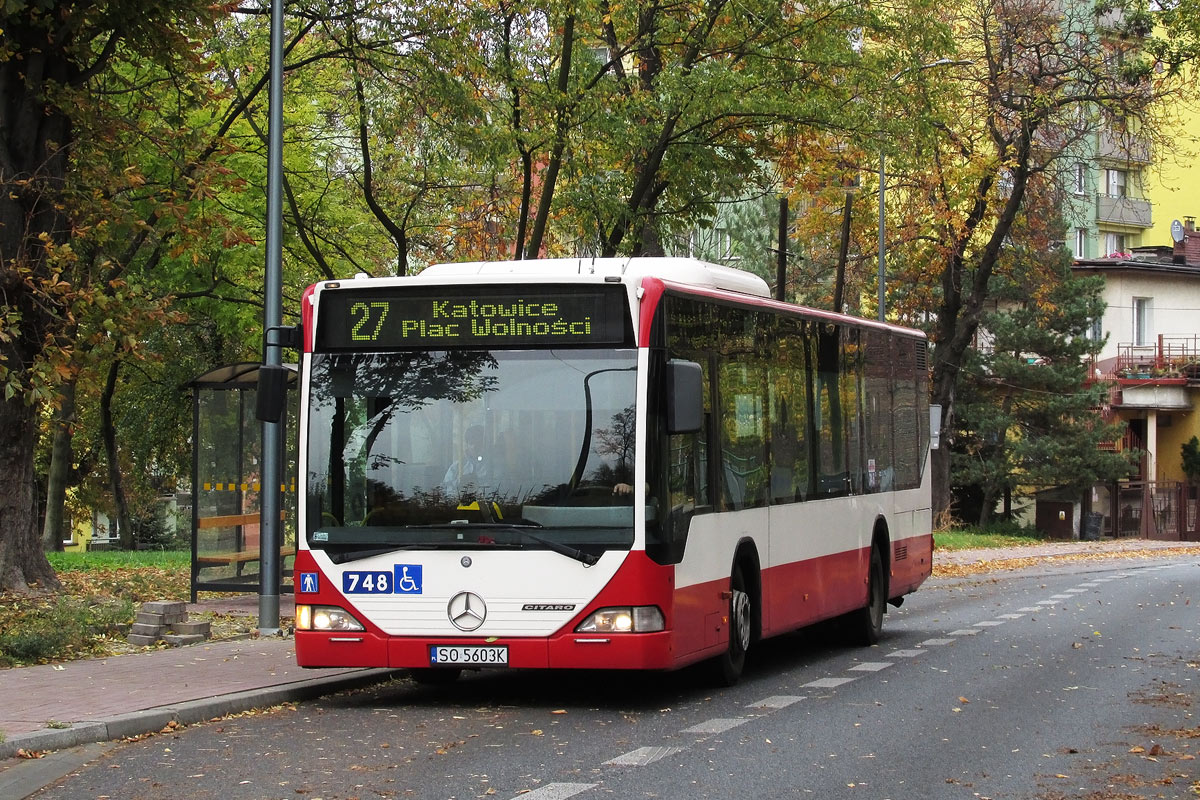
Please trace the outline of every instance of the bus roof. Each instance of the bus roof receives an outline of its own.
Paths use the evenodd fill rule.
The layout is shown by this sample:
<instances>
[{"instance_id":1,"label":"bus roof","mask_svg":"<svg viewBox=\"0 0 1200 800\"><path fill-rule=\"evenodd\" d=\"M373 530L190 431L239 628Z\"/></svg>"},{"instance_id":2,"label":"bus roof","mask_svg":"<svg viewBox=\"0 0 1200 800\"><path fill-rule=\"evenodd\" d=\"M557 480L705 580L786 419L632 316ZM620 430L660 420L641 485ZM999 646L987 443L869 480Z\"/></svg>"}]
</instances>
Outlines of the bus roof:
<instances>
[{"instance_id":1,"label":"bus roof","mask_svg":"<svg viewBox=\"0 0 1200 800\"><path fill-rule=\"evenodd\" d=\"M627 258L571 258L434 264L421 272L417 278L437 281L468 276L507 280L525 277L540 279L560 277L616 278L625 283L636 283L641 277L653 277L688 285L726 290L759 297L770 297L769 285L760 277L747 271L704 262L691 258L665 257L631 257Z\"/></svg>"}]
</instances>

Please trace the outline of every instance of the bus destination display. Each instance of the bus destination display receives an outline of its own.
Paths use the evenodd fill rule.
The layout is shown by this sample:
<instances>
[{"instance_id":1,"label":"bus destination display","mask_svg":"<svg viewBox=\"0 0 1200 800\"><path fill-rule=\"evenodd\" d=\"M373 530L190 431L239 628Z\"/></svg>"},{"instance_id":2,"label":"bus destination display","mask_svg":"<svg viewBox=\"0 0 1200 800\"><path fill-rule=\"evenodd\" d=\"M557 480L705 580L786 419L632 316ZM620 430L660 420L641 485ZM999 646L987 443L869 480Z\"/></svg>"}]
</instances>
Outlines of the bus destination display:
<instances>
[{"instance_id":1,"label":"bus destination display","mask_svg":"<svg viewBox=\"0 0 1200 800\"><path fill-rule=\"evenodd\" d=\"M610 290L568 290L551 293L507 287L481 287L468 294L457 287L435 294L425 290L330 290L321 295L317 336L319 349L423 347L601 344L621 343L625 337L624 293L618 286Z\"/></svg>"}]
</instances>

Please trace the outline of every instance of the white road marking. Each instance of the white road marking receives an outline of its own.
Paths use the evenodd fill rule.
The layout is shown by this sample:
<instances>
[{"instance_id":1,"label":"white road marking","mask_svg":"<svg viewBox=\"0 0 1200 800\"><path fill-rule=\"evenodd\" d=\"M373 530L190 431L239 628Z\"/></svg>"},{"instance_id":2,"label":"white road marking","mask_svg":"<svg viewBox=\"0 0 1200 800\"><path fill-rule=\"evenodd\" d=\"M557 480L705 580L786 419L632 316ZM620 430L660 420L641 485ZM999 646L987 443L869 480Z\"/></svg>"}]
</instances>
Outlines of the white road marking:
<instances>
[{"instance_id":1,"label":"white road marking","mask_svg":"<svg viewBox=\"0 0 1200 800\"><path fill-rule=\"evenodd\" d=\"M1025 607L1017 610L1021 612L1029 613L1036 612L1043 610L1042 606L1034 606L1032 607Z\"/></svg>"},{"instance_id":2,"label":"white road marking","mask_svg":"<svg viewBox=\"0 0 1200 800\"><path fill-rule=\"evenodd\" d=\"M682 730L681 733L705 734L714 734L723 732L743 724L748 721L748 718L737 718L733 719L725 718L714 718Z\"/></svg>"},{"instance_id":3,"label":"white road marking","mask_svg":"<svg viewBox=\"0 0 1200 800\"><path fill-rule=\"evenodd\" d=\"M887 654L886 657L904 658L908 658L920 656L928 651L917 649L900 649Z\"/></svg>"},{"instance_id":4,"label":"white road marking","mask_svg":"<svg viewBox=\"0 0 1200 800\"><path fill-rule=\"evenodd\" d=\"M862 662L848 669L851 671L877 672L890 667L896 662Z\"/></svg>"},{"instance_id":5,"label":"white road marking","mask_svg":"<svg viewBox=\"0 0 1200 800\"><path fill-rule=\"evenodd\" d=\"M1021 613L1010 613L1006 614L998 615L997 619L1009 620L1013 620L1020 619L1025 615Z\"/></svg>"},{"instance_id":6,"label":"white road marking","mask_svg":"<svg viewBox=\"0 0 1200 800\"><path fill-rule=\"evenodd\" d=\"M1061 600L1072 599L1072 595L1068 594L1061 594L1057 595L1050 596L1052 600Z\"/></svg>"},{"instance_id":7,"label":"white road marking","mask_svg":"<svg viewBox=\"0 0 1200 800\"><path fill-rule=\"evenodd\" d=\"M516 795L513 800L562 800L596 787L597 783L551 783L527 793Z\"/></svg>"},{"instance_id":8,"label":"white road marking","mask_svg":"<svg viewBox=\"0 0 1200 800\"><path fill-rule=\"evenodd\" d=\"M1082 588L1071 588L1064 591L1068 594L1076 594L1087 593L1089 590Z\"/></svg>"},{"instance_id":9,"label":"white road marking","mask_svg":"<svg viewBox=\"0 0 1200 800\"><path fill-rule=\"evenodd\" d=\"M953 643L955 640L948 638L932 638L919 643L919 647L936 646L941 646Z\"/></svg>"},{"instance_id":10,"label":"white road marking","mask_svg":"<svg viewBox=\"0 0 1200 800\"><path fill-rule=\"evenodd\" d=\"M775 695L750 704L746 708L763 708L778 709L785 708L799 701L806 699L802 696Z\"/></svg>"},{"instance_id":11,"label":"white road marking","mask_svg":"<svg viewBox=\"0 0 1200 800\"><path fill-rule=\"evenodd\" d=\"M644 766L678 753L683 752L683 748L661 747L642 747L630 752L604 762L605 765L626 766Z\"/></svg>"},{"instance_id":12,"label":"white road marking","mask_svg":"<svg viewBox=\"0 0 1200 800\"><path fill-rule=\"evenodd\" d=\"M974 627L979 627L983 628L1000 626L1004 624L1004 620L988 620L974 623Z\"/></svg>"},{"instance_id":13,"label":"white road marking","mask_svg":"<svg viewBox=\"0 0 1200 800\"><path fill-rule=\"evenodd\" d=\"M854 677L847 678L843 677L841 678L824 678L812 681L803 685L804 688L835 688L858 679Z\"/></svg>"},{"instance_id":14,"label":"white road marking","mask_svg":"<svg viewBox=\"0 0 1200 800\"><path fill-rule=\"evenodd\" d=\"M979 629L960 629L958 630L952 631L947 634L949 636L972 636L980 633Z\"/></svg>"}]
</instances>

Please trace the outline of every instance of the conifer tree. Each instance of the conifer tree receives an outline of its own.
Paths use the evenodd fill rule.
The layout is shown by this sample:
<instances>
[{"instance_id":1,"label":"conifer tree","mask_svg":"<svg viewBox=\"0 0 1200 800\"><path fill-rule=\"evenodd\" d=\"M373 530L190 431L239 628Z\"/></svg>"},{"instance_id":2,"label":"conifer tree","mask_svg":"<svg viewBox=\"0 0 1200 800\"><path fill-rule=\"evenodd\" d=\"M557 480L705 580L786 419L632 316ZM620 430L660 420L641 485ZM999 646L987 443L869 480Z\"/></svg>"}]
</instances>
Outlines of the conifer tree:
<instances>
[{"instance_id":1,"label":"conifer tree","mask_svg":"<svg viewBox=\"0 0 1200 800\"><path fill-rule=\"evenodd\" d=\"M993 275L990 292L997 306L982 316L979 347L969 351L962 370L956 432L952 440L952 479L959 518L985 525L999 501L1017 488L1067 487L1081 493L1095 483L1126 477L1131 469L1126 456L1099 447L1120 437L1120 424L1106 422L1101 413L1108 396L1108 384L1089 381L1089 365L1104 343L1088 336L1093 321L1104 313L1103 276L1073 277L1069 250L1047 246L1047 237L1034 230L1041 214L1024 216L1001 259L1002 268Z\"/></svg>"}]
</instances>

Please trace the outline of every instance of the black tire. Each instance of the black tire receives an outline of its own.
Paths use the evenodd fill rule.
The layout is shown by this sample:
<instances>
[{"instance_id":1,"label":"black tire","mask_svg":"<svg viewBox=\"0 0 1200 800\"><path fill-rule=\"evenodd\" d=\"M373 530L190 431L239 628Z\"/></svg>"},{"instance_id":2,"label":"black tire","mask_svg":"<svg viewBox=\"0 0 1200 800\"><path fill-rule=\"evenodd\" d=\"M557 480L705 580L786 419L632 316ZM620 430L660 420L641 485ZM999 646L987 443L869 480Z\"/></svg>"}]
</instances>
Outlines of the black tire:
<instances>
[{"instance_id":1,"label":"black tire","mask_svg":"<svg viewBox=\"0 0 1200 800\"><path fill-rule=\"evenodd\" d=\"M417 684L435 686L447 685L456 682L463 670L456 668L417 668L410 670L410 675Z\"/></svg>"},{"instance_id":2,"label":"black tire","mask_svg":"<svg viewBox=\"0 0 1200 800\"><path fill-rule=\"evenodd\" d=\"M887 591L886 577L884 572L882 556L878 547L872 547L868 576L868 595L866 605L850 615L851 627L850 632L854 642L863 646L875 645L882 635L884 615L886 611Z\"/></svg>"},{"instance_id":3,"label":"black tire","mask_svg":"<svg viewBox=\"0 0 1200 800\"><path fill-rule=\"evenodd\" d=\"M731 577L730 585L731 595L729 603L729 641L726 651L715 659L716 678L722 685L731 686L737 683L743 672L753 629L753 619L752 596L747 592L745 579L741 566L734 567Z\"/></svg>"}]
</instances>

